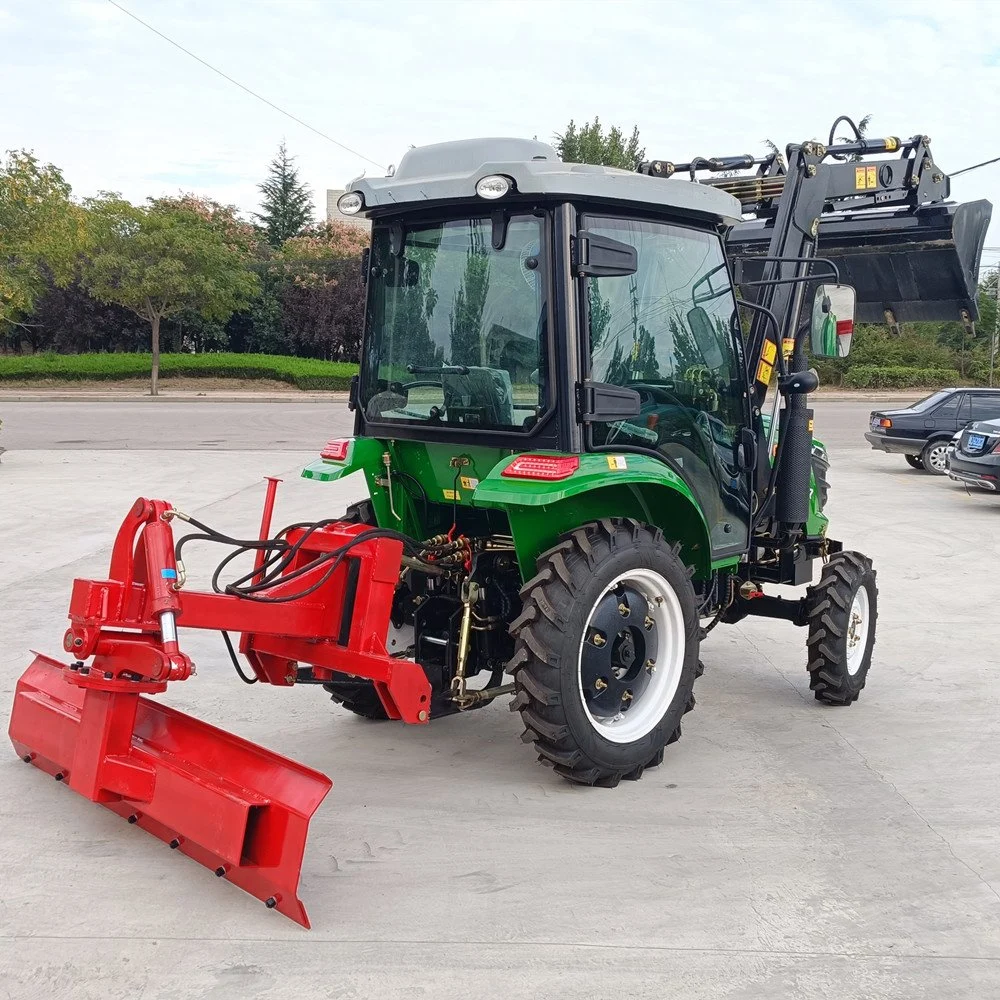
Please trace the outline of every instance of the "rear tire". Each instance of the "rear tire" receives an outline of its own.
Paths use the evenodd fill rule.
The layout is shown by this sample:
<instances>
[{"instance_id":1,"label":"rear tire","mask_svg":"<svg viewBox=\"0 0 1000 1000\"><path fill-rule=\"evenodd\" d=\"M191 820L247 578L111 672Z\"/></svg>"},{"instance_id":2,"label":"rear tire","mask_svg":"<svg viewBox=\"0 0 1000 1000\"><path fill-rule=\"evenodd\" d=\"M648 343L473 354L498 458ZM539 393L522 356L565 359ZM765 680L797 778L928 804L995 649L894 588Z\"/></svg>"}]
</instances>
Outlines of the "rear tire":
<instances>
[{"instance_id":1,"label":"rear tire","mask_svg":"<svg viewBox=\"0 0 1000 1000\"><path fill-rule=\"evenodd\" d=\"M818 585L809 588L807 596L808 642L810 686L816 699L829 705L849 705L857 700L866 683L876 636L877 600L876 574L869 559L858 552L842 552L834 554L824 567Z\"/></svg>"},{"instance_id":2,"label":"rear tire","mask_svg":"<svg viewBox=\"0 0 1000 1000\"><path fill-rule=\"evenodd\" d=\"M369 720L384 721L389 718L371 680L349 679L347 675L337 674L333 680L322 685L330 695L332 700L354 714Z\"/></svg>"},{"instance_id":3,"label":"rear tire","mask_svg":"<svg viewBox=\"0 0 1000 1000\"><path fill-rule=\"evenodd\" d=\"M924 464L922 460L919 456L906 454L904 457L907 463L914 469L922 471L924 470Z\"/></svg>"},{"instance_id":4,"label":"rear tire","mask_svg":"<svg viewBox=\"0 0 1000 1000\"><path fill-rule=\"evenodd\" d=\"M935 475L945 475L947 470L947 456L948 440L938 440L929 442L922 451L920 458L925 471Z\"/></svg>"},{"instance_id":5,"label":"rear tire","mask_svg":"<svg viewBox=\"0 0 1000 1000\"><path fill-rule=\"evenodd\" d=\"M534 744L540 760L574 783L613 787L623 778L638 779L646 768L662 763L664 748L681 736L681 716L694 707L693 683L699 672L699 627L695 598L687 568L659 530L633 520L604 519L576 529L538 559L538 574L522 588L523 613L510 625L516 648L507 670L515 677L516 693L510 709L519 711L526 728L521 740Z\"/></svg>"}]
</instances>

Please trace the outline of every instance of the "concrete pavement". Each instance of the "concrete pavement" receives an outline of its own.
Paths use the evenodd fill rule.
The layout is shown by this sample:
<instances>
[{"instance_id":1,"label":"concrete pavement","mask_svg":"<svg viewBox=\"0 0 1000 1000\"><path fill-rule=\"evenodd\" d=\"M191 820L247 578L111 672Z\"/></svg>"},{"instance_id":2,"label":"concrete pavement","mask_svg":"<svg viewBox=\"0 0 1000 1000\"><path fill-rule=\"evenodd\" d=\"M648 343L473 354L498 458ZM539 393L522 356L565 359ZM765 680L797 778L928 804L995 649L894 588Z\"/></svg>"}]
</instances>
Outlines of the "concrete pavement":
<instances>
[{"instance_id":1,"label":"concrete pavement","mask_svg":"<svg viewBox=\"0 0 1000 1000\"><path fill-rule=\"evenodd\" d=\"M504 704L421 728L363 722L333 707L320 691L246 688L233 676L218 635L181 631L182 642L199 663L199 675L166 694L169 703L327 772L336 784L313 823L301 886L315 928L308 933L15 759L0 755L0 843L5 871L0 899L0 994L13 998L411 998L785 998L986 998L1000 995L1000 694L995 671L998 644L997 501L909 469L901 460L868 450L861 436L869 403L820 402L816 424L833 454L831 511L838 537L875 558L880 592L879 638L868 688L851 709L828 709L811 700L805 668L804 631L761 620L716 630L705 642L697 708L661 767L614 790L572 788L535 763ZM8 705L30 647L58 653L72 577L103 574L116 525L136 494L161 496L225 531L254 532L266 473L284 475L275 524L338 513L364 484L319 484L295 478L326 438L346 431L343 409L317 420L316 404L140 404L152 421L120 404L38 412L4 407L6 454L0 467L0 703ZM202 576L217 554L191 552Z\"/></svg>"}]
</instances>

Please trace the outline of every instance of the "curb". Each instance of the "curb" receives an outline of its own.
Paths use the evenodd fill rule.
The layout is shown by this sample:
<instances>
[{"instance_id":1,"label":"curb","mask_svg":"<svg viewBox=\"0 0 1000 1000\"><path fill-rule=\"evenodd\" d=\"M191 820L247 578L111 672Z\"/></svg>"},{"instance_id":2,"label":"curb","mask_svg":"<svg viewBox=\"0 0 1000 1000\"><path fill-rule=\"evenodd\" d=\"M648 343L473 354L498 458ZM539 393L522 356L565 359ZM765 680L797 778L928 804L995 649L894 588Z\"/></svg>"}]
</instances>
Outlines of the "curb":
<instances>
[{"instance_id":1,"label":"curb","mask_svg":"<svg viewBox=\"0 0 1000 1000\"><path fill-rule=\"evenodd\" d=\"M189 392L161 393L155 398L146 393L98 392L24 389L26 390L0 390L0 402L144 402L148 403L177 402L205 403L230 402L273 403L301 402L310 403L347 403L348 392L301 391L297 393L276 394L245 392Z\"/></svg>"}]
</instances>

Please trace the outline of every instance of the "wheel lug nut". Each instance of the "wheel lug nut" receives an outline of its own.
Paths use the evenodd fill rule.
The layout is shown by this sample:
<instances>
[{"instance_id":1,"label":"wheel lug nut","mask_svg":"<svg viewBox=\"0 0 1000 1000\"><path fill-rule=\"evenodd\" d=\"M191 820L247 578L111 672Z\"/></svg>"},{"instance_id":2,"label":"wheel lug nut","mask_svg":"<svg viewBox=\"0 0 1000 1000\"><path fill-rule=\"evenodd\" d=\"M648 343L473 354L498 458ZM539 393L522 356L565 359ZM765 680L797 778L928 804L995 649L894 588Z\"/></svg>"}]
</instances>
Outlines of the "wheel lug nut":
<instances>
[{"instance_id":1,"label":"wheel lug nut","mask_svg":"<svg viewBox=\"0 0 1000 1000\"><path fill-rule=\"evenodd\" d=\"M607 681L603 678L598 678L595 683L595 688L598 692L607 689L608 685Z\"/></svg>"},{"instance_id":2,"label":"wheel lug nut","mask_svg":"<svg viewBox=\"0 0 1000 1000\"><path fill-rule=\"evenodd\" d=\"M647 659L645 665L648 672L651 673L655 672L656 667L654 659L650 658L651 659Z\"/></svg>"},{"instance_id":3,"label":"wheel lug nut","mask_svg":"<svg viewBox=\"0 0 1000 1000\"><path fill-rule=\"evenodd\" d=\"M648 631L651 630L654 624L654 620L651 616L647 615L644 619L644 629Z\"/></svg>"},{"instance_id":4,"label":"wheel lug nut","mask_svg":"<svg viewBox=\"0 0 1000 1000\"><path fill-rule=\"evenodd\" d=\"M592 643L597 647L601 647L606 644L606 639L602 633L595 631L591 639Z\"/></svg>"},{"instance_id":5,"label":"wheel lug nut","mask_svg":"<svg viewBox=\"0 0 1000 1000\"><path fill-rule=\"evenodd\" d=\"M633 695L631 690L626 690L622 696L622 703L630 703L633 699Z\"/></svg>"},{"instance_id":6,"label":"wheel lug nut","mask_svg":"<svg viewBox=\"0 0 1000 1000\"><path fill-rule=\"evenodd\" d=\"M618 611L622 617L628 617L630 613L630 610L627 604L621 602L618 606Z\"/></svg>"}]
</instances>

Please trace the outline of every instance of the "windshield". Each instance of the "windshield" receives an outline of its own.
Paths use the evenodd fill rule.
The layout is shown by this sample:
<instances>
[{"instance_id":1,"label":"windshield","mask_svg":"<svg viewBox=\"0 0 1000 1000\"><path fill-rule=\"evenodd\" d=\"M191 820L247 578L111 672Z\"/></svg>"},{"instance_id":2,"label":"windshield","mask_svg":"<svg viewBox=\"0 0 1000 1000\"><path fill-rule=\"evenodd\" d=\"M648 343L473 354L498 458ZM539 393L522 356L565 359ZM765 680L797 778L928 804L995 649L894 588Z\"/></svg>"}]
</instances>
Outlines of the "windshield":
<instances>
[{"instance_id":1,"label":"windshield","mask_svg":"<svg viewBox=\"0 0 1000 1000\"><path fill-rule=\"evenodd\" d=\"M946 390L939 390L910 405L910 409L917 411L924 411L934 406L948 397L951 393Z\"/></svg>"},{"instance_id":2,"label":"windshield","mask_svg":"<svg viewBox=\"0 0 1000 1000\"><path fill-rule=\"evenodd\" d=\"M530 214L509 216L501 249L494 249L494 228L489 217L447 221L406 229L400 254L392 255L390 226L376 227L373 236L361 403L368 420L510 430L529 430L548 405L545 353L545 286L541 254L542 220Z\"/></svg>"}]
</instances>

